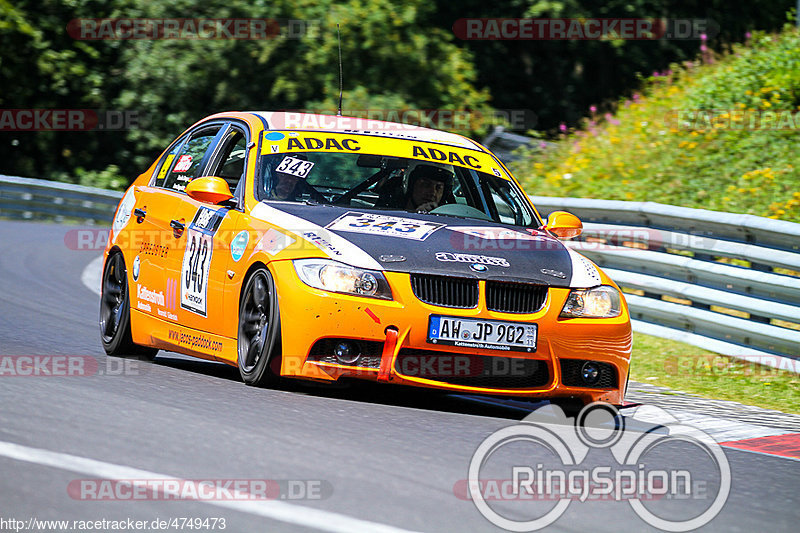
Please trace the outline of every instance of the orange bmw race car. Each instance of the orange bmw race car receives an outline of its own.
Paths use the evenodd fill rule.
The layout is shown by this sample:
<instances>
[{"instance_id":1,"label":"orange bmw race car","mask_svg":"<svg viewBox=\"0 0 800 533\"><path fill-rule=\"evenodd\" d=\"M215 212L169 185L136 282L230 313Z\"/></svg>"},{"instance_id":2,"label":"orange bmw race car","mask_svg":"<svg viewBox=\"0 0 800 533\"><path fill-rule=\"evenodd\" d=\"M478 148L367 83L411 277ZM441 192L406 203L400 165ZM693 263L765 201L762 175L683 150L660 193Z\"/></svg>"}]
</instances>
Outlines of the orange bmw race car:
<instances>
[{"instance_id":1,"label":"orange bmw race car","mask_svg":"<svg viewBox=\"0 0 800 533\"><path fill-rule=\"evenodd\" d=\"M455 134L413 126L355 118L293 113L231 112L209 116L186 130L129 188L118 206L105 252L100 319L103 346L108 354L150 356L160 348L238 366L244 382L260 386L279 376L328 381L349 378L509 397L622 403L628 375L631 347L631 327L626 303L617 286L589 260L559 242L580 234L582 223L570 213L554 212L544 223L510 172L492 153L474 141Z\"/></svg>"}]
</instances>

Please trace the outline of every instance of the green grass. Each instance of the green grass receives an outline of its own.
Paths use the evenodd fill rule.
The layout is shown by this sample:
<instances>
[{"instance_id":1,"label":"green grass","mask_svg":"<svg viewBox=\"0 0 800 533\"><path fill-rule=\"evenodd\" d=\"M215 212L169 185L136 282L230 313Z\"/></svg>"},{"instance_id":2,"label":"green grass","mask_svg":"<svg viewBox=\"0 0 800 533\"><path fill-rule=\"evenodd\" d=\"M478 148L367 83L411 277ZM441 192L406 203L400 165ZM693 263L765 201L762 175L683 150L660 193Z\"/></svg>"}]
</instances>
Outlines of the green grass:
<instances>
[{"instance_id":1,"label":"green grass","mask_svg":"<svg viewBox=\"0 0 800 533\"><path fill-rule=\"evenodd\" d=\"M800 32L788 27L779 35L755 34L748 46L737 46L733 53L703 66L700 61L674 66L669 74L646 79L641 93L619 103L614 114L593 112L581 129L560 135L553 148L529 150L510 166L529 194L659 202L674 205L749 214L800 222L800 166L798 156L800 141ZM779 111L792 119L791 126L780 123L785 128L734 128L721 110L755 114ZM698 117L697 110L715 110L719 120L709 123L686 117Z\"/></svg>"},{"instance_id":2,"label":"green grass","mask_svg":"<svg viewBox=\"0 0 800 533\"><path fill-rule=\"evenodd\" d=\"M708 398L736 401L745 404L791 413L800 414L800 378L797 374L739 361L683 343L642 334L634 333L633 352L631 366L631 380L675 389Z\"/></svg>"}]
</instances>

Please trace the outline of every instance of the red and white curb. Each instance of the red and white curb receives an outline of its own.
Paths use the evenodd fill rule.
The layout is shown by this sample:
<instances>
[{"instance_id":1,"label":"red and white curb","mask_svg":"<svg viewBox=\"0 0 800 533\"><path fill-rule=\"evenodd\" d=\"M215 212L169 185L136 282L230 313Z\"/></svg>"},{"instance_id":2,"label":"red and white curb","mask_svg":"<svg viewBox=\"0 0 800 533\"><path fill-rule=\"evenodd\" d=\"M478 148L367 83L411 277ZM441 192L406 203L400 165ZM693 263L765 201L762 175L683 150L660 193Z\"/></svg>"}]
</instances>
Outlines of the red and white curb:
<instances>
[{"instance_id":1,"label":"red and white curb","mask_svg":"<svg viewBox=\"0 0 800 533\"><path fill-rule=\"evenodd\" d=\"M800 461L800 432L753 423L728 417L722 417L666 407L659 401L661 409L668 409L668 414L655 409L651 417L646 405L623 408L620 413L627 417L634 417L638 420L656 424L666 424L673 421L672 416L681 423L697 428L709 435L723 447ZM798 416L779 413L786 417L792 417L800 421ZM734 402L728 402L736 406L741 405Z\"/></svg>"}]
</instances>

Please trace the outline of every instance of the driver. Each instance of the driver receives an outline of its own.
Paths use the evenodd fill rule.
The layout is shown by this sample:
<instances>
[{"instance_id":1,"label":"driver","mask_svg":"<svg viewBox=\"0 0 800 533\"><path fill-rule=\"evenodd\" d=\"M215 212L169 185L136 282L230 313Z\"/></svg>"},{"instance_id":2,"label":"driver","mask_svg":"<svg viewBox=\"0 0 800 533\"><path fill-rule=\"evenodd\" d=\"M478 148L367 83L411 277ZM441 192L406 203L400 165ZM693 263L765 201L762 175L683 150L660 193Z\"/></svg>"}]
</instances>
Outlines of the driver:
<instances>
[{"instance_id":1,"label":"driver","mask_svg":"<svg viewBox=\"0 0 800 533\"><path fill-rule=\"evenodd\" d=\"M436 208L441 204L446 191L451 191L454 174L450 171L440 167L424 164L418 164L409 176L409 183L406 210L426 213Z\"/></svg>"},{"instance_id":2,"label":"driver","mask_svg":"<svg viewBox=\"0 0 800 533\"><path fill-rule=\"evenodd\" d=\"M280 164L282 157L275 157L270 161L269 166L271 177L271 181L267 196L271 200L294 201L301 195L304 189L304 180L291 174L277 171L276 169ZM307 160L309 159L303 154L289 154L296 159Z\"/></svg>"},{"instance_id":3,"label":"driver","mask_svg":"<svg viewBox=\"0 0 800 533\"><path fill-rule=\"evenodd\" d=\"M290 201L295 199L300 192L300 183L301 179L292 175L279 172L275 172L273 179L273 184L269 194L269 199L282 200L286 200Z\"/></svg>"}]
</instances>

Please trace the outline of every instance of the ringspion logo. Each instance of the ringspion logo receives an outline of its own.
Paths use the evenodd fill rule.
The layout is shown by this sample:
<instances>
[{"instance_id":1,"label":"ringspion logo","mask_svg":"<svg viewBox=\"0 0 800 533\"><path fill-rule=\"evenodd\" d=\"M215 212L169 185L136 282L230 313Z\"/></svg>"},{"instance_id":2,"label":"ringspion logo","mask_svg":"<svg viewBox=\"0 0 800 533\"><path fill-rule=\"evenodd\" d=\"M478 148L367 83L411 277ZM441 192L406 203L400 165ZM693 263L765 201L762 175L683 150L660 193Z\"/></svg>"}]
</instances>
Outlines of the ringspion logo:
<instances>
[{"instance_id":1,"label":"ringspion logo","mask_svg":"<svg viewBox=\"0 0 800 533\"><path fill-rule=\"evenodd\" d=\"M651 526L671 532L689 531L704 526L716 517L726 503L731 488L731 469L722 448L708 435L695 427L681 423L665 411L652 406L639 407L632 419L642 424L654 419L671 421L660 425L649 424L650 429L629 429L625 419L609 404L592 403L586 406L573 421L556 407L546 406L529 415L520 423L497 430L480 443L469 465L468 478L454 483L454 494L461 499L471 499L481 514L493 524L509 531L538 531L556 522L571 504L590 501L626 502L642 520ZM597 460L598 454L606 457L608 461ZM516 512L509 515L511 505Z\"/></svg>"}]
</instances>

